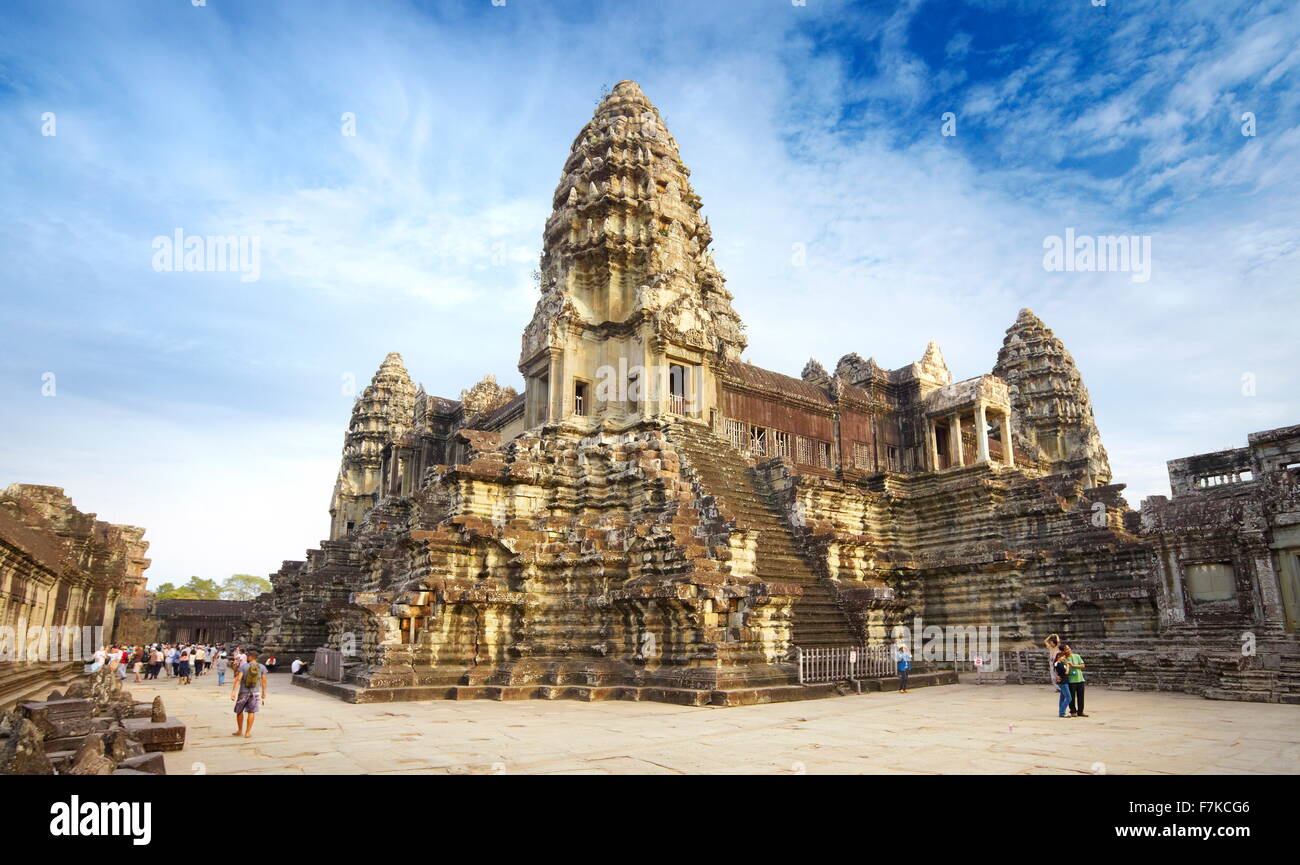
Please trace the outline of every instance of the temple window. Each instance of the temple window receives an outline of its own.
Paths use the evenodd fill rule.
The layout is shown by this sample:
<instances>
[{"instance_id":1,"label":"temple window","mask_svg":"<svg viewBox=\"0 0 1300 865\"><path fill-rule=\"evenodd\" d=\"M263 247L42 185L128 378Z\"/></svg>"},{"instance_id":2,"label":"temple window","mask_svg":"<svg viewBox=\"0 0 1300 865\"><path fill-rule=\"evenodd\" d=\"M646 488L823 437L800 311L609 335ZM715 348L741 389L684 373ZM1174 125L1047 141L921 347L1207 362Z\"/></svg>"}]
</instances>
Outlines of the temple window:
<instances>
[{"instance_id":1,"label":"temple window","mask_svg":"<svg viewBox=\"0 0 1300 865\"><path fill-rule=\"evenodd\" d=\"M1236 582L1231 562L1214 562L1184 565L1184 574L1188 592L1194 601L1210 601L1231 600L1236 597Z\"/></svg>"},{"instance_id":2,"label":"temple window","mask_svg":"<svg viewBox=\"0 0 1300 865\"><path fill-rule=\"evenodd\" d=\"M798 463L809 465L813 464L813 450L811 440L801 436L796 438L796 459Z\"/></svg>"},{"instance_id":3,"label":"temple window","mask_svg":"<svg viewBox=\"0 0 1300 865\"><path fill-rule=\"evenodd\" d=\"M792 457L791 437L789 433L774 430L771 434L772 446L772 455L780 457Z\"/></svg>"},{"instance_id":4,"label":"temple window","mask_svg":"<svg viewBox=\"0 0 1300 865\"><path fill-rule=\"evenodd\" d=\"M873 469L870 444L856 441L852 444L853 466L860 470L868 470Z\"/></svg>"},{"instance_id":5,"label":"temple window","mask_svg":"<svg viewBox=\"0 0 1300 865\"><path fill-rule=\"evenodd\" d=\"M688 393L687 380L687 368L680 364L670 364L669 369L669 411L674 414L681 415L687 415L686 397Z\"/></svg>"},{"instance_id":6,"label":"temple window","mask_svg":"<svg viewBox=\"0 0 1300 865\"><path fill-rule=\"evenodd\" d=\"M574 389L574 408L573 413L578 416L585 416L588 412L588 405L587 401L588 387L586 382L576 381Z\"/></svg>"},{"instance_id":7,"label":"temple window","mask_svg":"<svg viewBox=\"0 0 1300 865\"><path fill-rule=\"evenodd\" d=\"M746 446L748 434L747 425L743 422L729 418L724 418L724 433L726 438L733 448L740 450L744 450Z\"/></svg>"}]
</instances>

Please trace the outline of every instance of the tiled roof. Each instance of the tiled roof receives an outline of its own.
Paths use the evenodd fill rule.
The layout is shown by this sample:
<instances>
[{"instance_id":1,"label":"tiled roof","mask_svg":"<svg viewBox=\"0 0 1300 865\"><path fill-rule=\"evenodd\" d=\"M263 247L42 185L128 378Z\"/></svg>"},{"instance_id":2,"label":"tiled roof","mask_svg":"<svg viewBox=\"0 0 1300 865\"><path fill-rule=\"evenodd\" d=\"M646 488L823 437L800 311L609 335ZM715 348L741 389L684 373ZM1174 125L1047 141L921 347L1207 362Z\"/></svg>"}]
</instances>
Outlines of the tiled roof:
<instances>
[{"instance_id":1,"label":"tiled roof","mask_svg":"<svg viewBox=\"0 0 1300 865\"><path fill-rule=\"evenodd\" d=\"M778 373L745 362L733 361L726 366L726 376L741 384L757 389L779 394L789 394L797 397L830 406L831 401L827 394L818 386L800 379Z\"/></svg>"},{"instance_id":2,"label":"tiled roof","mask_svg":"<svg viewBox=\"0 0 1300 865\"><path fill-rule=\"evenodd\" d=\"M164 599L155 602L155 615L159 617L237 617L241 618L247 615L251 609L252 601L227 600L217 599L211 600L203 599Z\"/></svg>"}]
</instances>

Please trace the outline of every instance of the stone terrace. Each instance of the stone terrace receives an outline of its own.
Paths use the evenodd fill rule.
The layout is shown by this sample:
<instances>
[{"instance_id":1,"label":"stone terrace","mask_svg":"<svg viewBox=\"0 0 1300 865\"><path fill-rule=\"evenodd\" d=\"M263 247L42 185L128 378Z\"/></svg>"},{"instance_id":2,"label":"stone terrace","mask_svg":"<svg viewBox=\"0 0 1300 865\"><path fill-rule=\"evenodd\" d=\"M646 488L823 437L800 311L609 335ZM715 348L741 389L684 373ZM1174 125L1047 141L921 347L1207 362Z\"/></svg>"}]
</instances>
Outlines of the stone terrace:
<instances>
[{"instance_id":1,"label":"stone terrace","mask_svg":"<svg viewBox=\"0 0 1300 865\"><path fill-rule=\"evenodd\" d=\"M728 709L692 708L656 703L495 702L491 701L351 704L290 684L288 674L273 674L270 700L249 740L235 739L228 688L217 688L214 676L204 676L186 688L169 681L128 686L139 700L162 693L170 714L189 725L189 737L184 752L165 754L169 774L282 773L544 774L707 773L785 774L868 773L1092 774L1102 768L1109 774L1300 774L1300 730L1296 707L1205 700L1191 695L1089 689L1089 719L1057 720L1054 691L1046 686L958 686Z\"/></svg>"}]
</instances>

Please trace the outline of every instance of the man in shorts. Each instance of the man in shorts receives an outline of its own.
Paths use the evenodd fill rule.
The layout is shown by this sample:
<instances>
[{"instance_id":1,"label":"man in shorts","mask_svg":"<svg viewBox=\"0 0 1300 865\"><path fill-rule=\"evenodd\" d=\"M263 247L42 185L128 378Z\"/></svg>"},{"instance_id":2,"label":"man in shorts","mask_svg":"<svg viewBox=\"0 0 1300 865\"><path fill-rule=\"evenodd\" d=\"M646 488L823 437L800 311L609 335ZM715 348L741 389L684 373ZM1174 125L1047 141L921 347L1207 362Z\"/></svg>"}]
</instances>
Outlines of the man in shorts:
<instances>
[{"instance_id":1,"label":"man in shorts","mask_svg":"<svg viewBox=\"0 0 1300 865\"><path fill-rule=\"evenodd\" d=\"M247 660L237 666L232 683L231 700L235 702L234 711L238 728L233 735L248 738L251 734L256 714L267 697L267 669L257 661L257 652L250 650L247 654Z\"/></svg>"}]
</instances>

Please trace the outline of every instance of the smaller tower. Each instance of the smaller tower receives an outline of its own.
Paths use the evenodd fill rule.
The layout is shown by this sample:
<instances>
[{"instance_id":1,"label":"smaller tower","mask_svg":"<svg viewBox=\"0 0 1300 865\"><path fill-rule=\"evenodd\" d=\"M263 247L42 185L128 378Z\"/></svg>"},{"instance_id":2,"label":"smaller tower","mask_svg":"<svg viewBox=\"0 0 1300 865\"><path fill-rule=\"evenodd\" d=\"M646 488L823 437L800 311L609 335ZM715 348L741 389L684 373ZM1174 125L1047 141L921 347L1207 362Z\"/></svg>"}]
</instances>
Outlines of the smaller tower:
<instances>
[{"instance_id":1,"label":"smaller tower","mask_svg":"<svg viewBox=\"0 0 1300 865\"><path fill-rule=\"evenodd\" d=\"M382 482L383 450L409 429L414 417L416 392L398 352L388 354L369 384L355 402L344 444L342 460L330 507L331 524L329 537L332 541L345 535L361 522L367 512L378 500Z\"/></svg>"},{"instance_id":2,"label":"smaller tower","mask_svg":"<svg viewBox=\"0 0 1300 865\"><path fill-rule=\"evenodd\" d=\"M1007 383L1017 421L1014 431L1015 448L1034 456L1051 472L1085 469L1088 487L1108 485L1112 477L1107 454L1096 426L1090 397L1072 357L1061 340L1028 308L1021 310L1015 323L1008 329L993 373Z\"/></svg>"}]
</instances>

